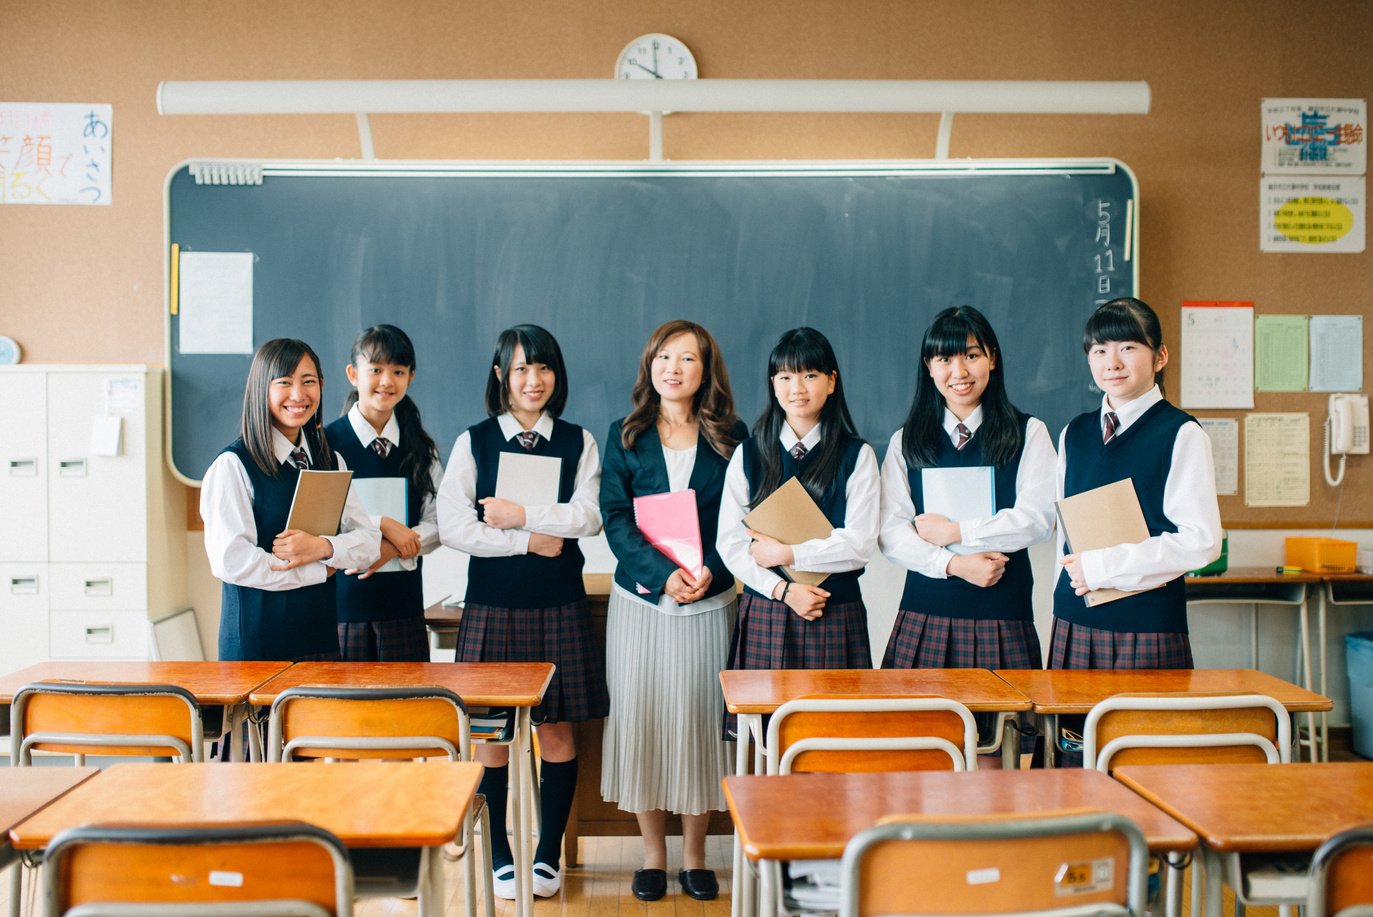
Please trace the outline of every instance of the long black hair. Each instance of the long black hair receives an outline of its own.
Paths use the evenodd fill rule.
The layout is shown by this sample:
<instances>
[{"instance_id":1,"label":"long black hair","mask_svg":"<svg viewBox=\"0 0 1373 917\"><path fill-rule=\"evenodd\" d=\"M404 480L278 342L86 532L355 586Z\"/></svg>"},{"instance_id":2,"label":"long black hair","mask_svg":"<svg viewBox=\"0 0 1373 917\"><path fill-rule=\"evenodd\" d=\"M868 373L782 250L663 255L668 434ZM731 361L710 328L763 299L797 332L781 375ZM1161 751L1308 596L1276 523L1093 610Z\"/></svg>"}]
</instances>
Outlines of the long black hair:
<instances>
[{"instance_id":1,"label":"long black hair","mask_svg":"<svg viewBox=\"0 0 1373 917\"><path fill-rule=\"evenodd\" d=\"M438 491L432 473L433 464L438 460L438 448L423 426L418 407L407 393L392 409L400 431L401 471L421 503ZM378 324L365 329L352 344L349 361L356 367L360 359L375 364L403 365L413 371L416 367L415 349L411 340L401 328L387 324ZM357 389L349 389L341 413L345 415L358 400Z\"/></svg>"},{"instance_id":2,"label":"long black hair","mask_svg":"<svg viewBox=\"0 0 1373 917\"><path fill-rule=\"evenodd\" d=\"M1083 333L1083 352L1088 353L1093 345L1111 342L1132 342L1139 343L1157 353L1163 346L1161 326L1157 314L1146 302L1133 297L1121 297L1101 305L1089 318ZM1155 374L1154 381L1164 393L1164 371L1160 368Z\"/></svg>"},{"instance_id":3,"label":"long black hair","mask_svg":"<svg viewBox=\"0 0 1373 917\"><path fill-rule=\"evenodd\" d=\"M298 339L279 338L267 341L257 349L250 367L246 383L240 425L240 437L257 467L265 474L274 478L278 476L281 465L277 460L272 446L273 427L269 393L273 380L293 375L303 358L308 357L314 364L318 381L320 404L323 398L324 374L318 357L308 344ZM331 471L335 467L333 453L328 444L318 408L301 431L311 456L313 468Z\"/></svg>"},{"instance_id":4,"label":"long black hair","mask_svg":"<svg viewBox=\"0 0 1373 917\"><path fill-rule=\"evenodd\" d=\"M560 417L567 400L568 384L566 368L559 345L551 333L538 325L522 324L507 329L499 335L491 363L498 372L488 373L484 404L489 415L493 416L510 411L510 403L508 377L516 344L522 348L526 364L543 363L555 373L554 391L543 409L554 418Z\"/></svg>"},{"instance_id":5,"label":"long black hair","mask_svg":"<svg viewBox=\"0 0 1373 917\"><path fill-rule=\"evenodd\" d=\"M843 485L837 479L846 438L858 438L858 433L845 402L842 376L838 370L837 359L830 343L819 331L809 327L801 327L784 332L771 352L768 365L765 407L752 428L764 476L752 487L751 504L756 506L782 484L782 463L778 442L785 413L773 391L772 380L780 372L816 372L835 376L835 387L823 406L819 421L822 432L818 456L809 463L799 479L812 498L822 504L837 485Z\"/></svg>"},{"instance_id":6,"label":"long black hair","mask_svg":"<svg viewBox=\"0 0 1373 917\"><path fill-rule=\"evenodd\" d=\"M928 370L928 361L934 358L965 354L971 336L992 365L986 387L981 396L982 420L977 435L985 460L998 467L1014 459L1022 447L1024 431L1016 409L1007 396L1004 381L1004 359L996 335L987 319L975 308L965 305L945 309L937 314L925 332L922 340L915 394L902 432L902 454L910 468L930 467L936 464L941 439L946 437L943 420L946 405Z\"/></svg>"}]
</instances>

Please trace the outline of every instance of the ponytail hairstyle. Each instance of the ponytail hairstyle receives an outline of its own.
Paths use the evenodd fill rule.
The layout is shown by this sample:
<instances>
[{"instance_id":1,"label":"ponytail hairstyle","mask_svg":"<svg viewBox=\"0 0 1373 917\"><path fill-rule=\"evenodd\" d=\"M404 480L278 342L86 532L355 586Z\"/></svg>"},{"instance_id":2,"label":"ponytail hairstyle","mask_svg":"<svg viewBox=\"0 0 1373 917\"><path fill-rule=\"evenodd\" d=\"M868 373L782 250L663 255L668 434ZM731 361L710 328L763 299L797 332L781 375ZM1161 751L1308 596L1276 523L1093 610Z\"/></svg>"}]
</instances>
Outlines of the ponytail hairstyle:
<instances>
[{"instance_id":1,"label":"ponytail hairstyle","mask_svg":"<svg viewBox=\"0 0 1373 917\"><path fill-rule=\"evenodd\" d=\"M1157 315L1148 304L1134 297L1121 297L1101 305L1089 318L1083 333L1083 352L1088 353L1093 345L1127 341L1141 344L1157 353L1163 346L1161 326ZM1155 374L1154 380L1162 393L1164 389L1164 372L1161 368Z\"/></svg>"},{"instance_id":2,"label":"ponytail hairstyle","mask_svg":"<svg viewBox=\"0 0 1373 917\"><path fill-rule=\"evenodd\" d=\"M246 383L240 425L240 437L257 467L265 474L274 478L278 476L281 463L277 461L272 445L273 428L269 396L270 387L274 379L291 376L307 356L314 364L319 386L321 404L323 398L324 376L319 359L309 345L298 339L279 338L267 341L257 349L250 367ZM318 408L300 432L310 453L314 469L332 470L335 466L333 453L327 441Z\"/></svg>"},{"instance_id":3,"label":"ponytail hairstyle","mask_svg":"<svg viewBox=\"0 0 1373 917\"><path fill-rule=\"evenodd\" d=\"M659 413L660 397L652 383L652 366L657 355L671 338L684 333L693 334L702 365L702 382L693 399L692 412L698 423L700 432L712 449L723 458L728 459L739 442L733 428L738 423L728 373L717 343L704 326L685 320L673 320L662 325L652 333L644 348L631 397L633 406L621 426L621 442L626 450L632 450L639 436L655 424Z\"/></svg>"},{"instance_id":4,"label":"ponytail hairstyle","mask_svg":"<svg viewBox=\"0 0 1373 917\"><path fill-rule=\"evenodd\" d=\"M495 416L510 411L510 403L508 379L516 344L522 348L526 364L544 364L555 373L554 391L543 409L553 418L560 417L566 403L568 390L567 372L559 345L551 333L536 324L521 324L507 329L499 335L491 364L498 372L488 372L485 394L485 407L489 416Z\"/></svg>"},{"instance_id":5,"label":"ponytail hairstyle","mask_svg":"<svg viewBox=\"0 0 1373 917\"><path fill-rule=\"evenodd\" d=\"M401 471L413 493L417 495L421 504L436 493L438 484L433 480L432 466L438 459L438 448L423 426L418 407L407 393L393 408L400 432ZM375 364L403 365L413 372L417 366L413 343L403 330L390 324L379 324L367 328L353 341L349 361L356 366L360 359ZM341 414L346 415L358 399L357 389L350 387Z\"/></svg>"},{"instance_id":6,"label":"ponytail hairstyle","mask_svg":"<svg viewBox=\"0 0 1373 917\"><path fill-rule=\"evenodd\" d=\"M1025 433L1018 412L1007 396L1004 379L1005 365L996 335L987 319L975 308L964 305L945 309L936 315L922 338L915 394L902 430L902 454L909 468L930 467L936 465L941 438L945 438L944 421L946 405L928 370L928 362L934 358L965 354L970 336L993 364L986 387L981 396L982 422L977 434L984 458L990 465L1001 466L1014 459L1021 449Z\"/></svg>"},{"instance_id":7,"label":"ponytail hairstyle","mask_svg":"<svg viewBox=\"0 0 1373 917\"><path fill-rule=\"evenodd\" d=\"M811 462L798 480L817 503L823 503L836 487L843 485L837 479L846 438L858 438L858 432L845 403L842 380L832 346L822 333L810 327L800 327L783 333L769 356L764 409L752 429L764 474L752 489L750 506L757 506L782 484L782 463L778 441L786 415L772 389L772 379L780 372L816 372L835 377L835 389L827 399L820 416L821 434L818 457Z\"/></svg>"}]
</instances>

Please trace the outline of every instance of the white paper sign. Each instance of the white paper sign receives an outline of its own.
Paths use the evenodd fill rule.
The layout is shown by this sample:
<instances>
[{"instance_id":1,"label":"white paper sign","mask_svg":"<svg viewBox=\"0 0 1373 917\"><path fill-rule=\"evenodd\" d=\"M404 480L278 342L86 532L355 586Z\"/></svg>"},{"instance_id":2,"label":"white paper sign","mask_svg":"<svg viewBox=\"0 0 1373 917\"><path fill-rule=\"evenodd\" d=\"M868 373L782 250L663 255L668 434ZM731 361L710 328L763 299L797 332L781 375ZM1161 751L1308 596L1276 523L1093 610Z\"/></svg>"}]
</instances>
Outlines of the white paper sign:
<instances>
[{"instance_id":1,"label":"white paper sign","mask_svg":"<svg viewBox=\"0 0 1373 917\"><path fill-rule=\"evenodd\" d=\"M1308 176L1279 175L1262 177L1260 192L1260 250L1264 252L1305 253L1359 253L1365 251L1365 181L1364 177Z\"/></svg>"},{"instance_id":2,"label":"white paper sign","mask_svg":"<svg viewBox=\"0 0 1373 917\"><path fill-rule=\"evenodd\" d=\"M1362 390L1362 360L1363 356L1362 315L1312 315L1309 322L1310 360L1309 390L1319 392L1353 392Z\"/></svg>"},{"instance_id":3,"label":"white paper sign","mask_svg":"<svg viewBox=\"0 0 1373 917\"><path fill-rule=\"evenodd\" d=\"M1361 175L1366 173L1367 152L1367 123L1366 102L1362 99L1300 99L1284 98L1262 100L1262 171L1269 174L1287 173Z\"/></svg>"},{"instance_id":4,"label":"white paper sign","mask_svg":"<svg viewBox=\"0 0 1373 917\"><path fill-rule=\"evenodd\" d=\"M1249 302L1184 302L1181 312L1181 338L1182 360L1181 401L1184 408L1253 408L1253 304Z\"/></svg>"},{"instance_id":5,"label":"white paper sign","mask_svg":"<svg viewBox=\"0 0 1373 917\"><path fill-rule=\"evenodd\" d=\"M1309 437L1310 415L1305 413L1255 413L1245 416L1245 506L1307 506L1310 501L1310 462Z\"/></svg>"},{"instance_id":6,"label":"white paper sign","mask_svg":"<svg viewBox=\"0 0 1373 917\"><path fill-rule=\"evenodd\" d=\"M252 354L254 350L252 334L253 314L253 254L249 252L183 252L179 256L179 352L183 354L196 353Z\"/></svg>"},{"instance_id":7,"label":"white paper sign","mask_svg":"<svg viewBox=\"0 0 1373 917\"><path fill-rule=\"evenodd\" d=\"M1217 495L1234 495L1238 493L1238 421L1233 418L1200 418L1199 422L1211 441Z\"/></svg>"},{"instance_id":8,"label":"white paper sign","mask_svg":"<svg viewBox=\"0 0 1373 917\"><path fill-rule=\"evenodd\" d=\"M112 198L112 106L108 104L76 103L20 103L2 102L0 106L0 204L111 204Z\"/></svg>"}]
</instances>

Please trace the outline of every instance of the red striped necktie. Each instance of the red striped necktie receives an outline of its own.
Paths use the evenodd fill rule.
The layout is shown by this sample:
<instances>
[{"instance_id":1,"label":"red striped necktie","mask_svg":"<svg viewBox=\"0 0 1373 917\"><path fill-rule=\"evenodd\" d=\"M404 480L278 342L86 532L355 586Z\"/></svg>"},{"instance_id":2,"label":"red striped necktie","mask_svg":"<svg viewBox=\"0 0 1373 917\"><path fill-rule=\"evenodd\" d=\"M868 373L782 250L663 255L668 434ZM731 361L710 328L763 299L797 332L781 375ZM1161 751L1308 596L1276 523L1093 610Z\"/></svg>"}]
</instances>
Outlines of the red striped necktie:
<instances>
[{"instance_id":1,"label":"red striped necktie","mask_svg":"<svg viewBox=\"0 0 1373 917\"><path fill-rule=\"evenodd\" d=\"M1118 417L1115 412L1109 411L1105 413L1103 433L1103 444L1108 443L1114 438L1119 427L1119 422Z\"/></svg>"}]
</instances>

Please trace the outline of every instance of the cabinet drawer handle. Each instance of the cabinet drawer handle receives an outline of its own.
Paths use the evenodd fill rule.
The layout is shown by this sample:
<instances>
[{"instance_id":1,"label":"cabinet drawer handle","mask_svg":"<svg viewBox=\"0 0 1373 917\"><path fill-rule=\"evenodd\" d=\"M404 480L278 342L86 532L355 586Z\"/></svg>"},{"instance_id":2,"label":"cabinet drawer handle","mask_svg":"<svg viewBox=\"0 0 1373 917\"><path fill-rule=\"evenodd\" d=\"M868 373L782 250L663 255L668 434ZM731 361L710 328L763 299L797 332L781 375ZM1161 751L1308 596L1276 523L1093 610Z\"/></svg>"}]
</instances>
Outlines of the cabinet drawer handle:
<instances>
[{"instance_id":1,"label":"cabinet drawer handle","mask_svg":"<svg viewBox=\"0 0 1373 917\"><path fill-rule=\"evenodd\" d=\"M65 477L86 476L87 470L87 460L83 457L77 458L59 460L58 465L59 475Z\"/></svg>"},{"instance_id":2,"label":"cabinet drawer handle","mask_svg":"<svg viewBox=\"0 0 1373 917\"><path fill-rule=\"evenodd\" d=\"M36 459L32 458L8 459L8 468L10 476L21 477L36 477L38 474L38 463Z\"/></svg>"},{"instance_id":3,"label":"cabinet drawer handle","mask_svg":"<svg viewBox=\"0 0 1373 917\"><path fill-rule=\"evenodd\" d=\"M17 595L35 595L39 593L39 579L37 575L31 576L11 576L9 579L9 588L11 593Z\"/></svg>"},{"instance_id":4,"label":"cabinet drawer handle","mask_svg":"<svg viewBox=\"0 0 1373 917\"><path fill-rule=\"evenodd\" d=\"M99 644L106 645L114 643L114 630L113 625L99 625L84 628L85 643L89 644Z\"/></svg>"},{"instance_id":5,"label":"cabinet drawer handle","mask_svg":"<svg viewBox=\"0 0 1373 917\"><path fill-rule=\"evenodd\" d=\"M112 577L97 578L84 580L84 593L89 596L113 596L113 581Z\"/></svg>"}]
</instances>

